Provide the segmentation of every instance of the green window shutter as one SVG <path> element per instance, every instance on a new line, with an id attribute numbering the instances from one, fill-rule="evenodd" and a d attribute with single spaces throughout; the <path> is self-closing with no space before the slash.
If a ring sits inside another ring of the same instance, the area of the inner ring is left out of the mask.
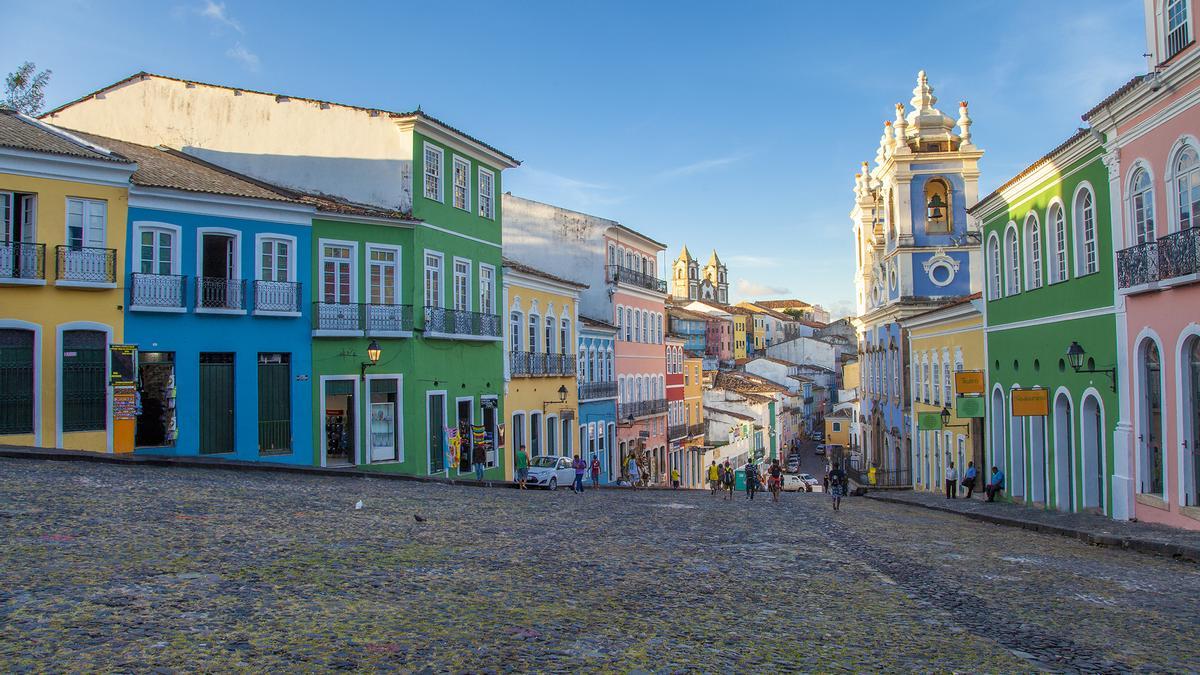
<path id="1" fill-rule="evenodd" d="M 261 353 L 259 357 L 258 370 L 258 403 L 259 423 L 258 444 L 259 454 L 289 454 L 291 450 L 290 354 Z"/>

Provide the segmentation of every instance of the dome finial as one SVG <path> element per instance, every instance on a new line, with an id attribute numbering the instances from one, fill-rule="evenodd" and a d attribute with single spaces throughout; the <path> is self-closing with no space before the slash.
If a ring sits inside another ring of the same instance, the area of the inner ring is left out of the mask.
<path id="1" fill-rule="evenodd" d="M 918 74 L 918 81 L 916 86 L 913 91 L 913 96 L 909 103 L 916 109 L 918 113 L 931 109 L 938 99 L 933 95 L 933 90 L 929 83 L 925 71 L 921 70 Z"/>

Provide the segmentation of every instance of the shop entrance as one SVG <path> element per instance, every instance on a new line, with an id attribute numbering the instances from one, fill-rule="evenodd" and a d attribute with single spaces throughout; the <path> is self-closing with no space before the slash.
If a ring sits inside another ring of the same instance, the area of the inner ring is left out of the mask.
<path id="1" fill-rule="evenodd" d="M 466 433 L 460 446 L 459 463 L 459 472 L 465 473 L 472 470 L 472 445 L 471 441 L 472 435 L 473 411 L 474 403 L 472 399 L 461 399 L 456 402 L 457 413 L 456 422 L 456 427 L 461 435 Z"/>
<path id="2" fill-rule="evenodd" d="M 143 352 L 138 353 L 138 390 L 140 405 L 135 428 L 135 447 L 169 447 L 174 445 L 177 437 L 175 365 L 173 352 Z"/>
<path id="3" fill-rule="evenodd" d="M 370 462 L 388 462 L 397 461 L 399 441 L 397 430 L 398 387 L 396 379 L 370 379 L 369 383 L 370 389 L 369 431 L 370 445 Z"/>
<path id="4" fill-rule="evenodd" d="M 355 460 L 355 414 L 356 406 L 353 380 L 330 380 L 325 382 L 324 400 L 325 420 L 324 426 L 325 448 L 325 466 L 352 465 Z"/>

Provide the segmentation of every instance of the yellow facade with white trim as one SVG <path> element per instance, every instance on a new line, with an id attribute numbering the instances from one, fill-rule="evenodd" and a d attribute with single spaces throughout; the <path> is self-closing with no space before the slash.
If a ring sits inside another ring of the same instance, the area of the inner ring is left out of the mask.
<path id="1" fill-rule="evenodd" d="M 36 195 L 34 243 L 45 244 L 44 279 L 40 283 L 27 280 L 0 279 L 0 327 L 34 330 L 34 404 L 32 433 L 0 435 L 0 444 L 28 445 L 107 452 L 114 452 L 111 387 L 107 387 L 107 430 L 63 433 L 61 417 L 61 335 L 64 330 L 80 329 L 102 331 L 108 334 L 108 344 L 119 343 L 123 340 L 124 270 L 129 187 L 0 172 L 0 192 L 28 193 Z M 56 251 L 66 243 L 67 202 L 71 197 L 105 202 L 105 248 L 115 249 L 115 283 L 90 287 L 69 287 L 56 279 Z"/>

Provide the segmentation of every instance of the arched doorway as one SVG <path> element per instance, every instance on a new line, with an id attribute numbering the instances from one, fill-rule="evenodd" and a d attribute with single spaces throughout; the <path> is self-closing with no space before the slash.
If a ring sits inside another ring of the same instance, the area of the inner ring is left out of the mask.
<path id="1" fill-rule="evenodd" d="M 1031 480 L 1030 485 L 1030 500 L 1037 503 L 1046 504 L 1047 498 L 1047 464 L 1045 431 L 1046 425 L 1046 417 L 1029 417 L 1029 448 Z"/>
<path id="2" fill-rule="evenodd" d="M 1074 455 L 1072 444 L 1073 440 L 1072 408 L 1069 396 L 1065 393 L 1060 393 L 1055 401 L 1054 409 L 1055 485 L 1056 489 L 1055 504 L 1059 510 L 1070 511 L 1074 510 L 1074 481 L 1073 477 Z"/>
<path id="3" fill-rule="evenodd" d="M 1087 395 L 1081 404 L 1080 425 L 1080 457 L 1082 461 L 1082 500 L 1084 508 L 1104 510 L 1105 481 L 1104 476 L 1104 441 L 1102 429 L 1102 405 L 1096 395 Z"/>
<path id="4" fill-rule="evenodd" d="M 1141 492 L 1160 496 L 1164 496 L 1164 460 L 1162 448 L 1162 407 L 1161 362 L 1160 354 L 1157 344 L 1151 339 L 1147 338 L 1141 344 L 1139 350 L 1139 414 L 1140 428 L 1138 432 L 1139 449 L 1141 454 L 1139 482 Z"/>
<path id="5" fill-rule="evenodd" d="M 989 449 L 991 454 L 990 465 L 999 467 L 1006 466 L 1006 443 L 1004 431 L 1004 421 L 1005 417 L 1004 400 L 1002 392 L 997 388 L 993 393 L 991 411 L 991 441 Z M 980 472 L 985 478 L 990 475 L 990 467 L 980 467 Z"/>
<path id="6" fill-rule="evenodd" d="M 877 410 L 872 419 L 870 462 L 876 464 L 881 470 L 885 467 L 886 448 L 882 417 Z M 869 467 L 861 467 L 864 471 Z"/>
<path id="7" fill-rule="evenodd" d="M 1025 454 L 1024 431 L 1025 417 L 1011 416 L 1009 424 L 1009 436 L 1011 448 L 1011 468 L 1004 469 L 1010 478 L 1008 485 L 1011 497 L 1025 497 Z"/>
<path id="8" fill-rule="evenodd" d="M 1185 486 L 1185 504 L 1189 506 L 1200 506 L 1200 446 L 1200 336 L 1193 336 L 1185 342 L 1181 355 L 1181 360 L 1183 404 L 1182 435 L 1186 445 L 1182 450 L 1183 455 L 1181 463 Z"/>

